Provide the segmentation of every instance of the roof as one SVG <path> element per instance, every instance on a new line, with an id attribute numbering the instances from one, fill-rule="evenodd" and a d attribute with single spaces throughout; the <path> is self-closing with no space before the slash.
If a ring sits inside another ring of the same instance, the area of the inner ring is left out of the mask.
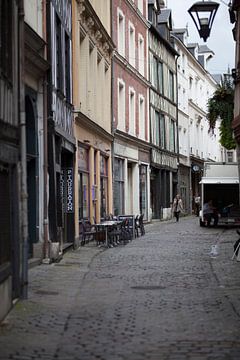
<path id="1" fill-rule="evenodd" d="M 214 52 L 210 49 L 209 49 L 207 45 L 199 45 L 199 53 L 209 53 L 209 52 L 213 53 Z"/>
<path id="2" fill-rule="evenodd" d="M 214 79 L 216 82 L 220 84 L 222 80 L 222 74 L 211 74 L 211 75 Z"/>
<path id="3" fill-rule="evenodd" d="M 198 47 L 198 43 L 188 43 L 187 46 L 187 48 L 194 48 Z"/>
<path id="4" fill-rule="evenodd" d="M 176 28 L 178 29 L 173 29 L 172 32 L 175 33 L 183 33 L 187 32 L 187 28 Z"/>
<path id="5" fill-rule="evenodd" d="M 171 9 L 161 9 L 160 15 L 159 13 L 158 16 L 158 23 L 165 23 L 169 21 L 171 21 Z"/>

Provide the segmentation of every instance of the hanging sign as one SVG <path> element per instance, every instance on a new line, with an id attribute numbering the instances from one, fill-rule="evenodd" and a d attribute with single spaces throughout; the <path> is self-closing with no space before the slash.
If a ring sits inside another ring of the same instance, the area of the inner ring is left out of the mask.
<path id="1" fill-rule="evenodd" d="M 66 213 L 73 213 L 74 211 L 74 201 L 73 176 L 73 168 L 67 168 L 66 171 L 65 175 L 66 183 Z"/>

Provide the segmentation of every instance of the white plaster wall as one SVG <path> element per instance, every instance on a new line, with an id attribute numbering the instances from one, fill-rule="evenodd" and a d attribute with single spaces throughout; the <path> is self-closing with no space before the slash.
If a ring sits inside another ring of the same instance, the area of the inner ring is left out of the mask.
<path id="1" fill-rule="evenodd" d="M 42 38 L 43 33 L 42 24 L 42 1 L 40 0 L 24 0 L 24 5 L 25 19 L 24 19 L 27 24 L 34 29 L 36 33 L 38 33 Z"/>

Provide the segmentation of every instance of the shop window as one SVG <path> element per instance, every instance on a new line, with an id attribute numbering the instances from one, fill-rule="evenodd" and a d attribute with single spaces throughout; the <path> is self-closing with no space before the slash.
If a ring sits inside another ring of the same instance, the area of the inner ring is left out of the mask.
<path id="1" fill-rule="evenodd" d="M 114 192 L 113 196 L 114 206 L 114 215 L 119 215 L 124 214 L 124 160 L 122 159 L 115 158 L 114 161 Z"/>
<path id="2" fill-rule="evenodd" d="M 79 147 L 78 150 L 78 183 L 79 205 L 79 219 L 86 218 L 90 217 L 89 216 L 89 156 L 88 149 L 83 147 Z"/>
<path id="3" fill-rule="evenodd" d="M 100 155 L 100 213 L 101 217 L 105 217 L 108 213 L 108 172 L 107 170 L 108 158 L 104 157 L 105 156 Z"/>
<path id="4" fill-rule="evenodd" d="M 139 190 L 140 198 L 140 210 L 141 214 L 143 214 L 145 219 L 147 216 L 147 166 L 145 165 L 141 165 L 139 168 L 139 176 L 140 180 L 139 184 L 140 188 Z"/>

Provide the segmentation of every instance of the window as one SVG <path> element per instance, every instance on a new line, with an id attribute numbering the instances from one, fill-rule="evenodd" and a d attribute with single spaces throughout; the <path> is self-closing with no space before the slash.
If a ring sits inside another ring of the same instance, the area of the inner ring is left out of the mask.
<path id="1" fill-rule="evenodd" d="M 120 55 L 125 56 L 125 18 L 122 12 L 118 9 L 118 51 Z"/>
<path id="2" fill-rule="evenodd" d="M 152 58 L 151 75 L 151 82 L 154 87 L 162 94 L 163 94 L 163 72 L 163 63 L 159 61 L 156 57 L 153 56 Z"/>
<path id="3" fill-rule="evenodd" d="M 164 87 L 163 83 L 164 85 L 163 80 L 163 64 L 162 62 L 158 62 L 158 74 L 157 72 L 158 78 L 158 89 L 161 94 L 163 94 L 163 88 Z"/>
<path id="4" fill-rule="evenodd" d="M 13 26 L 12 21 L 13 17 L 12 0 L 1 0 L 0 5 L 0 66 L 1 72 L 11 83 L 12 79 L 12 48 L 13 44 L 12 39 L 12 30 Z"/>
<path id="5" fill-rule="evenodd" d="M 69 37 L 65 32 L 65 82 L 66 100 L 69 102 L 71 102 L 71 80 L 70 76 L 71 72 L 70 63 L 70 41 Z"/>
<path id="6" fill-rule="evenodd" d="M 123 131 L 125 131 L 125 85 L 120 79 L 118 82 L 118 128 Z"/>
<path id="7" fill-rule="evenodd" d="M 89 217 L 89 156 L 88 149 L 80 146 L 78 148 L 78 180 L 79 202 L 79 219 Z"/>
<path id="8" fill-rule="evenodd" d="M 107 169 L 108 159 L 105 157 L 101 155 L 100 156 L 100 216 L 105 218 L 108 213 L 108 173 Z"/>
<path id="9" fill-rule="evenodd" d="M 169 96 L 170 100 L 174 101 L 174 76 L 173 72 L 169 70 Z"/>
<path id="10" fill-rule="evenodd" d="M 170 148 L 169 150 L 173 152 L 175 152 L 175 121 L 173 120 L 171 120 L 170 125 Z"/>
<path id="11" fill-rule="evenodd" d="M 143 214 L 145 219 L 147 218 L 147 166 L 145 165 L 141 165 L 139 168 L 139 182 L 140 190 L 139 188 L 140 202 L 140 213 Z"/>
<path id="12" fill-rule="evenodd" d="M 114 192 L 113 196 L 114 206 L 114 215 L 119 215 L 124 214 L 124 160 L 122 159 L 115 158 L 114 161 Z"/>
<path id="13" fill-rule="evenodd" d="M 166 140 L 165 133 L 166 135 L 165 122 L 165 116 L 162 114 L 160 114 L 160 123 L 159 127 L 160 131 L 160 142 L 159 146 L 163 149 L 166 148 Z"/>
<path id="14" fill-rule="evenodd" d="M 152 71 L 151 82 L 153 86 L 157 89 L 158 87 L 158 64 L 157 59 L 158 58 L 154 57 L 152 59 Z"/>
<path id="15" fill-rule="evenodd" d="M 160 115 L 158 111 L 155 111 L 155 122 L 156 132 L 155 137 L 156 135 L 155 145 L 160 146 Z"/>
<path id="16" fill-rule="evenodd" d="M 56 87 L 60 90 L 62 90 L 63 81 L 62 74 L 62 50 L 61 31 L 61 22 L 58 16 L 56 14 Z"/>
<path id="17" fill-rule="evenodd" d="M 129 90 L 129 133 L 133 135 L 135 135 L 135 101 L 135 92 L 131 87 Z"/>
<path id="18" fill-rule="evenodd" d="M 138 8 L 141 13 L 143 13 L 143 0 L 138 0 Z"/>
<path id="19" fill-rule="evenodd" d="M 155 118 L 156 136 L 156 140 L 155 144 L 161 148 L 164 149 L 165 147 L 165 116 L 157 111 L 155 111 Z"/>
<path id="20" fill-rule="evenodd" d="M 233 152 L 231 151 L 227 151 L 227 162 L 233 162 Z"/>
<path id="21" fill-rule="evenodd" d="M 140 94 L 139 99 L 139 136 L 141 139 L 145 139 L 145 104 L 144 99 Z"/>
<path id="22" fill-rule="evenodd" d="M 135 34 L 135 29 L 134 27 L 130 22 L 129 27 L 129 62 L 134 68 L 135 66 Z"/>
<path id="23" fill-rule="evenodd" d="M 141 34 L 139 34 L 138 43 L 138 51 L 139 55 L 138 53 L 139 59 L 139 71 L 141 75 L 144 75 L 144 40 Z"/>

